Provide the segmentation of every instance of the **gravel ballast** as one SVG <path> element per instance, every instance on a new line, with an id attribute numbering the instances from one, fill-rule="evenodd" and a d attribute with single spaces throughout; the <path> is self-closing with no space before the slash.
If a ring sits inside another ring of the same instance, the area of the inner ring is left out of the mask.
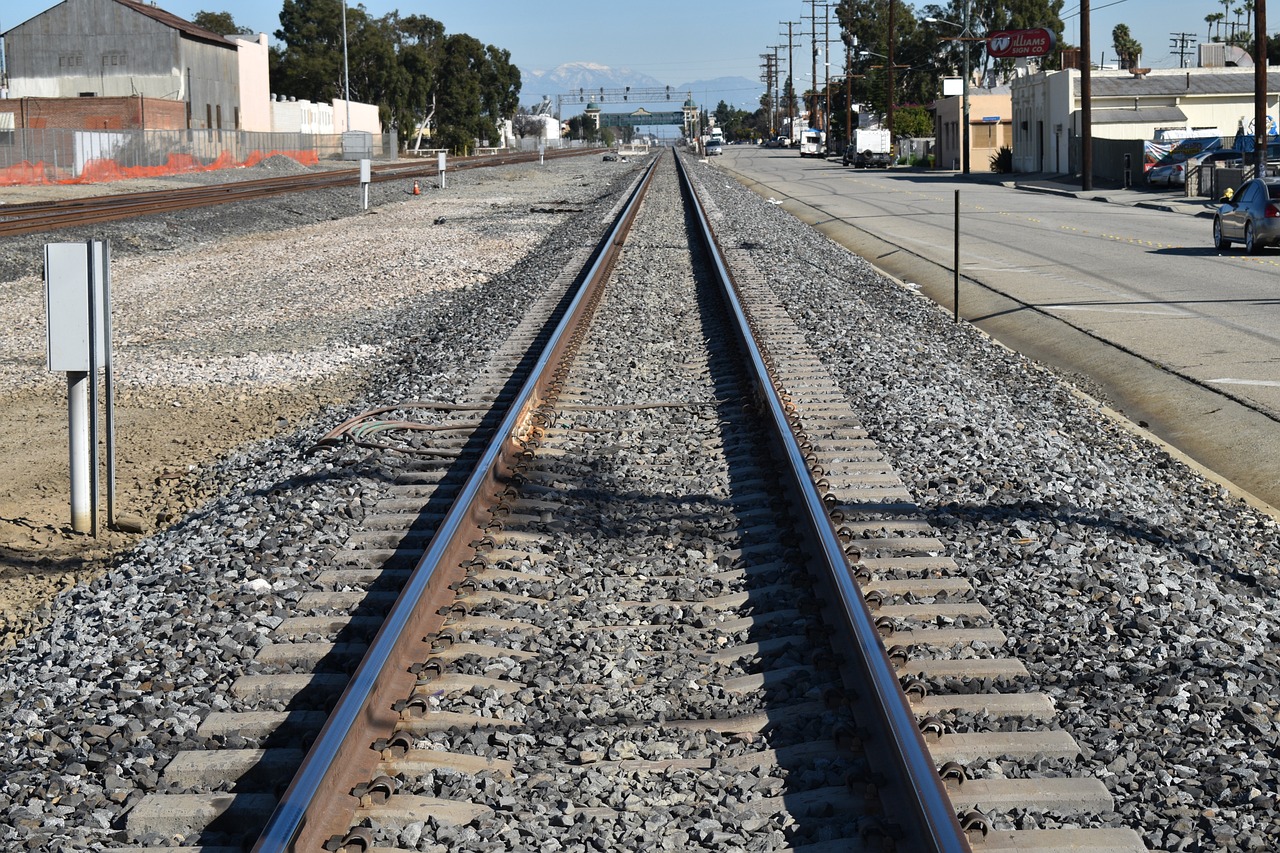
<path id="1" fill-rule="evenodd" d="M 722 240 L 751 248 L 780 299 L 847 392 L 856 413 L 885 451 L 1011 641 L 1009 647 L 1056 702 L 1059 721 L 1087 751 L 1079 767 L 1103 780 L 1117 799 L 1113 823 L 1138 829 L 1153 850 L 1267 850 L 1280 848 L 1277 796 L 1280 683 L 1274 672 L 1280 547 L 1275 521 L 1212 483 L 1142 436 L 1123 428 L 1057 377 L 994 343 L 727 178 L 714 164 L 692 162 L 693 170 L 724 215 Z M 457 285 L 405 292 L 401 268 L 363 267 L 361 286 L 339 291 L 309 284 L 241 215 L 192 222 L 212 257 L 274 271 L 255 280 L 295 283 L 314 297 L 313 314 L 284 327 L 251 319 L 279 308 L 269 292 L 214 296 L 201 304 L 218 336 L 290 340 L 286 347 L 242 347 L 263 359 L 222 361 L 188 341 L 183 370 L 156 377 L 173 387 L 194 376 L 200 394 L 213 376 L 305 383 L 346 359 L 361 364 L 354 397 L 198 473 L 215 498 L 139 544 L 101 577 L 64 592 L 3 656 L 0 713 L 7 720 L 0 759 L 0 848 L 56 850 L 111 844 L 122 813 L 160 783 L 160 768 L 177 749 L 201 747 L 195 731 L 204 713 L 225 707 L 227 686 L 246 666 L 261 633 L 237 611 L 260 606 L 259 628 L 271 624 L 270 597 L 290 598 L 347 531 L 342 518 L 358 519 L 372 487 L 357 459 L 306 455 L 315 438 L 345 416 L 393 398 L 448 399 L 470 383 L 488 351 L 572 250 L 586 243 L 634 165 L 583 160 L 547 166 L 549 183 L 523 186 L 498 175 L 453 175 L 430 218 L 468 222 L 453 266 L 423 273 L 423 280 L 457 279 Z M 185 279 L 156 264 L 146 304 L 160 327 L 180 322 L 173 305 Z M 462 259 L 473 244 L 503 241 L 529 227 L 515 253 Z M 536 204 L 567 201 L 585 209 L 582 215 L 528 213 Z M 167 226 L 131 225 L 139 240 L 164 244 Z M 1056 817 L 1027 812 L 1019 826 L 1056 826 Z M 305 209 L 312 224 L 330 219 L 312 193 Z M 218 324 L 214 318 L 249 304 L 247 320 Z M 336 300 L 357 323 L 338 322 L 326 313 Z M 317 252 L 326 268 L 339 269 L 341 252 Z M 121 353 L 123 375 L 148 361 Z M 320 223 L 309 247 L 332 238 Z M 20 269 L 25 261 L 0 258 L 0 269 Z"/>

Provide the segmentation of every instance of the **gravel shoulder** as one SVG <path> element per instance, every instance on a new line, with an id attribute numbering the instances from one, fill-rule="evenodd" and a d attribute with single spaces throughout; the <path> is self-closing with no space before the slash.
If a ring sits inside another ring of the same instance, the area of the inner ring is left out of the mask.
<path id="1" fill-rule="evenodd" d="M 588 157 L 537 165 L 472 170 L 453 177 L 447 190 L 427 188 L 421 197 L 394 183 L 373 185 L 369 213 L 356 214 L 356 191 L 322 191 L 98 226 L 91 235 L 82 232 L 14 238 L 0 252 L 0 403 L 0 639 L 9 641 L 46 615 L 41 609 L 55 593 L 100 572 L 141 535 L 106 528 L 104 480 L 102 534 L 96 539 L 70 531 L 66 379 L 45 369 L 45 311 L 41 268 L 43 243 L 97 238 L 112 244 L 117 516 L 138 522 L 144 535 L 165 527 L 210 498 L 219 487 L 205 474 L 211 464 L 250 442 L 288 431 L 350 401 L 402 331 L 394 316 L 403 307 L 438 294 L 461 292 L 506 271 L 564 221 L 564 214 L 529 212 L 570 196 L 590 196 L 622 170 Z M 106 185 L 110 192 L 156 188 L 150 180 L 144 186 Z M 169 180 L 165 184 L 214 180 L 211 174 Z M 284 167 L 237 172 L 247 180 Z"/>

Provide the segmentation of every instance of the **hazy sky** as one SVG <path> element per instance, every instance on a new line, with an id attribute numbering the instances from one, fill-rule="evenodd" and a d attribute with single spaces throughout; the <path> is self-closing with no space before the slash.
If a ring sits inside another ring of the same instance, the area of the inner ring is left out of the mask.
<path id="1" fill-rule="evenodd" d="M 796 32 L 809 32 L 810 3 L 805 0 L 644 0 L 634 3 L 576 0 L 472 0 L 444 2 L 417 0 L 368 0 L 362 5 L 375 18 L 395 9 L 403 15 L 424 14 L 443 22 L 448 33 L 468 33 L 481 41 L 510 50 L 516 65 L 538 71 L 569 61 L 586 61 L 645 72 L 670 85 L 734 74 L 757 80 L 760 75 L 760 56 L 769 46 L 786 43 L 786 27 L 779 21 L 797 21 Z M 1092 54 L 1096 60 L 1114 61 L 1110 32 L 1117 23 L 1125 23 L 1144 48 L 1144 66 L 1178 68 L 1179 60 L 1170 50 L 1170 33 L 1189 32 L 1197 40 L 1206 37 L 1205 15 L 1223 10 L 1221 0 L 1091 0 Z M 228 11 L 239 24 L 272 34 L 278 26 L 279 0 L 157 0 L 160 7 L 188 19 L 200 11 Z M 0 32 L 28 19 L 55 4 L 46 0 L 4 0 L 0 5 Z M 1067 0 L 1063 12 L 1066 41 L 1079 44 L 1079 2 Z M 804 50 L 796 50 L 797 84 L 803 83 L 809 67 L 806 36 Z"/>

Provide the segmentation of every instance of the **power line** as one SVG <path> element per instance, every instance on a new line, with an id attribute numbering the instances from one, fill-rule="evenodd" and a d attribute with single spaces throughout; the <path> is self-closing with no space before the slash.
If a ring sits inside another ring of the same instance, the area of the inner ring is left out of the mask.
<path id="1" fill-rule="evenodd" d="M 1179 68 L 1187 68 L 1187 58 L 1192 52 L 1190 45 L 1196 37 L 1194 34 L 1185 32 L 1170 33 L 1171 45 L 1170 43 L 1171 52 L 1177 54 L 1179 58 Z"/>

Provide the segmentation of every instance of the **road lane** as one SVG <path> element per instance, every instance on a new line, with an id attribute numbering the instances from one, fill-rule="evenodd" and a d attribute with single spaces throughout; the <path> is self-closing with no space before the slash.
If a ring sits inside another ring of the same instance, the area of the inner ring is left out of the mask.
<path id="1" fill-rule="evenodd" d="M 854 170 L 776 150 L 731 145 L 714 164 L 900 279 L 916 283 L 923 293 L 951 310 L 955 189 L 961 189 L 961 316 L 1006 343 L 1073 376 L 1084 376 L 1128 417 L 1266 502 L 1280 506 L 1280 300 L 1280 249 L 1249 258 L 1238 250 L 1219 252 L 1210 245 L 1209 219 L 1007 188 L 993 181 L 969 180 L 947 173 Z"/>

